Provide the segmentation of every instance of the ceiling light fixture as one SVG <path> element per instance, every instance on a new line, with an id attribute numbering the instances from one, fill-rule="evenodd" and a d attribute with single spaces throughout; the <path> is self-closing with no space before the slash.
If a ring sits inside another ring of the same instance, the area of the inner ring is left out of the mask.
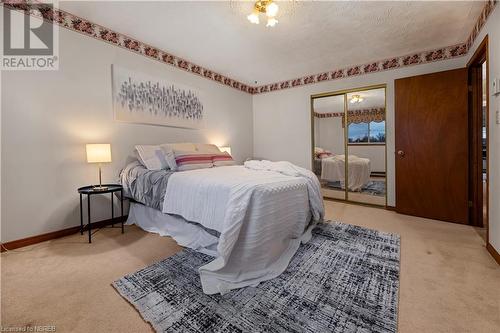
<path id="1" fill-rule="evenodd" d="M 271 0 L 260 0 L 255 2 L 252 13 L 246 17 L 251 23 L 256 24 L 260 24 L 260 17 L 259 19 L 260 14 L 265 14 L 267 17 L 267 22 L 266 27 L 273 27 L 279 22 L 276 18 L 279 10 L 279 6 Z"/>
<path id="2" fill-rule="evenodd" d="M 353 95 L 350 100 L 350 103 L 353 104 L 362 102 L 364 99 L 359 95 Z"/>

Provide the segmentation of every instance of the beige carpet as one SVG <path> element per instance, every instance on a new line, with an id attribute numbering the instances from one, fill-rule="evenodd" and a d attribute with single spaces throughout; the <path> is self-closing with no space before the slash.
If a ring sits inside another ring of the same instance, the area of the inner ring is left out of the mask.
<path id="1" fill-rule="evenodd" d="M 174 253 L 180 249 L 173 240 L 144 232 L 132 225 L 122 236 L 119 229 L 103 229 L 95 234 L 92 245 L 88 245 L 86 236 L 75 235 L 1 255 L 2 327 L 33 325 L 55 325 L 58 332 L 147 332 L 152 330 L 129 304 L 115 292 L 110 283 L 115 280 Z M 399 317 L 399 332 L 500 332 L 500 268 L 486 251 L 481 236 L 481 230 L 470 227 L 400 215 L 390 211 L 327 201 L 327 218 L 384 231 L 399 233 L 401 237 L 401 275 Z"/>

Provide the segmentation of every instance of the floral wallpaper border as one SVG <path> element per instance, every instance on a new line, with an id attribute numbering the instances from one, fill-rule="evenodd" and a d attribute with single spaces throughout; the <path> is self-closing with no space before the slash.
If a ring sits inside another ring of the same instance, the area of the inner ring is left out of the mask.
<path id="1" fill-rule="evenodd" d="M 341 69 L 334 70 L 275 83 L 259 86 L 253 88 L 253 94 L 270 92 L 311 84 L 367 74 L 405 67 L 415 65 L 433 62 L 459 57 L 466 55 L 497 3 L 497 0 L 488 0 L 485 5 L 473 29 L 466 42 L 459 44 L 438 49 L 414 53 L 408 55 L 390 58 L 360 65 L 351 66 Z"/>
<path id="2" fill-rule="evenodd" d="M 488 0 L 483 8 L 482 12 L 477 20 L 475 25 L 466 42 L 467 48 L 469 50 L 471 46 L 472 46 L 483 26 L 485 25 L 488 18 L 493 11 L 498 2 L 498 0 Z"/>
<path id="3" fill-rule="evenodd" d="M 485 5 L 475 25 L 466 42 L 459 44 L 438 49 L 415 53 L 348 67 L 265 85 L 253 87 L 245 84 L 176 56 L 135 39 L 114 31 L 72 14 L 59 9 L 53 9 L 48 5 L 45 10 L 31 11 L 32 1 L 24 0 L 2 0 L 5 7 L 21 11 L 28 15 L 40 16 L 44 19 L 65 28 L 128 50 L 191 73 L 250 94 L 257 94 L 271 92 L 326 81 L 335 80 L 410 66 L 444 60 L 459 57 L 466 55 L 499 0 L 488 0 Z M 39 2 L 36 7 L 40 9 Z"/>
<path id="4" fill-rule="evenodd" d="M 378 72 L 414 65 L 427 63 L 464 56 L 467 52 L 466 43 L 434 50 L 416 53 L 409 55 L 396 57 L 369 63 L 361 65 L 357 65 L 321 73 L 275 83 L 254 87 L 254 94 L 270 92 L 327 81 L 336 80 L 356 76 Z"/>
<path id="5" fill-rule="evenodd" d="M 247 93 L 253 93 L 252 87 L 211 70 L 198 65 L 135 39 L 92 22 L 62 10 L 47 6 L 44 8 L 43 4 L 24 0 L 2 0 L 5 6 L 9 8 L 24 12 L 26 14 L 40 17 L 40 12 L 42 17 L 44 19 L 65 28 L 108 43 L 128 50 L 133 52 L 192 73 Z M 34 3 L 40 11 L 33 11 L 32 6 Z"/>

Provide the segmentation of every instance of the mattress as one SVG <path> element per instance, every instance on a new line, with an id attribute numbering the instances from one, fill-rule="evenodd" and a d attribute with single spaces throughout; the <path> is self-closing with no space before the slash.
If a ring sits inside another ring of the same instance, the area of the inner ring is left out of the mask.
<path id="1" fill-rule="evenodd" d="M 361 158 L 354 155 L 349 155 L 348 160 L 348 189 L 351 191 L 358 191 L 370 181 L 370 172 L 371 174 L 370 160 L 365 158 Z M 323 158 L 321 161 L 322 166 L 321 171 L 321 179 L 330 182 L 340 181 L 342 188 L 345 188 L 345 155 L 335 155 L 335 156 Z"/>

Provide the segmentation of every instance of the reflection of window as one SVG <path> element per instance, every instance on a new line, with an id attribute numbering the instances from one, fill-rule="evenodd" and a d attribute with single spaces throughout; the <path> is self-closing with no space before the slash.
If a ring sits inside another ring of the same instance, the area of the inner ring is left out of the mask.
<path id="1" fill-rule="evenodd" d="M 385 143 L 385 121 L 379 122 L 375 122 L 371 121 L 373 122 L 353 123 L 349 124 L 348 129 L 348 143 Z"/>

